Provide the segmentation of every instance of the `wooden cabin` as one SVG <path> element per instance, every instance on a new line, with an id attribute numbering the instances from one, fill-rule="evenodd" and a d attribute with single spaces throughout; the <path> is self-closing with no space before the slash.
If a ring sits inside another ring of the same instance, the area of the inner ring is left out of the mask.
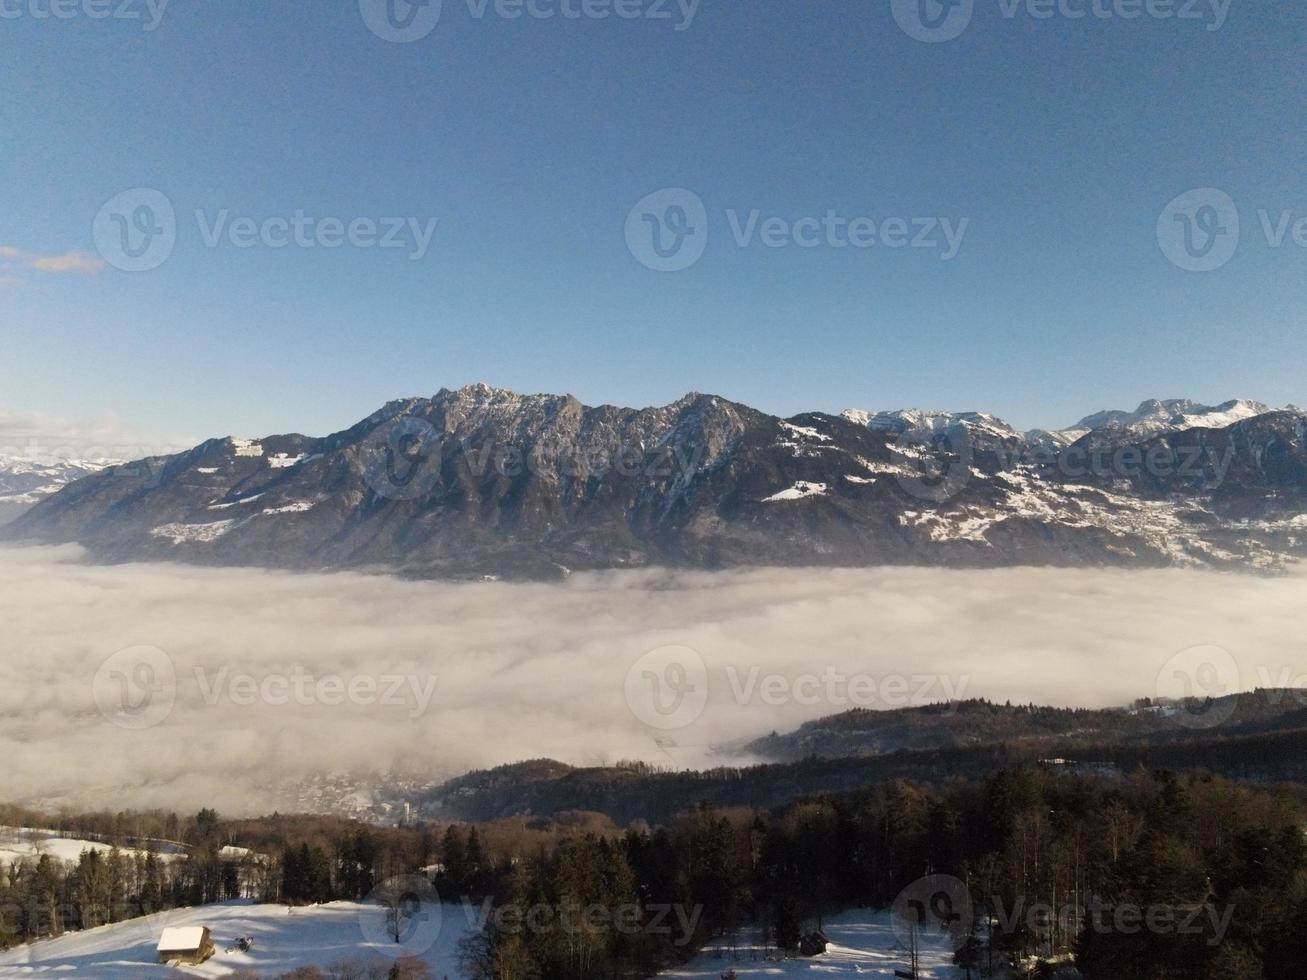
<path id="1" fill-rule="evenodd" d="M 216 950 L 208 928 L 200 926 L 172 927 L 164 929 L 157 948 L 159 962 L 164 964 L 177 963 L 188 965 L 199 965 L 215 954 Z"/>

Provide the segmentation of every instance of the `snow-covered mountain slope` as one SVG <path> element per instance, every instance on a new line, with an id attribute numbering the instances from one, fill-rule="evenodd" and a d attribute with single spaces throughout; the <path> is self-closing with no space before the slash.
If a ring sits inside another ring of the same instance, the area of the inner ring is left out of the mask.
<path id="1" fill-rule="evenodd" d="M 118 461 L 110 460 L 89 460 L 56 458 L 38 459 L 0 454 L 0 523 L 4 523 L 77 479 L 100 471 Z"/>
<path id="2" fill-rule="evenodd" d="M 523 395 L 479 385 L 390 403 L 350 429 L 320 439 L 301 435 L 213 439 L 183 453 L 107 468 L 65 487 L 0 531 L 7 540 L 82 543 L 100 560 L 181 560 L 211 564 L 302 568 L 385 567 L 410 575 L 556 577 L 573 570 L 665 565 L 710 568 L 756 565 L 1183 565 L 1275 569 L 1307 552 L 1307 417 L 1294 411 L 1262 413 L 1221 427 L 1174 422 L 1177 418 L 1222 421 L 1260 408 L 1246 402 L 1210 411 L 1190 405 L 1165 428 L 1138 435 L 1115 418 L 1071 442 L 1033 442 L 992 416 L 975 413 L 804 414 L 785 420 L 715 396 L 694 394 L 657 408 L 586 407 L 570 396 Z"/>
<path id="3" fill-rule="evenodd" d="M 345 961 L 389 966 L 395 959 L 384 952 L 385 912 L 380 906 L 340 902 L 288 910 L 286 906 L 231 902 L 168 912 L 75 933 L 0 952 L 0 980 L 30 977 L 75 977 L 90 980 L 136 980 L 185 976 L 218 978 L 238 973 L 273 978 L 309 966 L 325 967 Z M 458 943 L 469 930 L 468 917 L 463 906 L 444 905 L 430 945 L 417 955 L 430 966 L 433 977 L 463 978 L 458 965 Z M 167 966 L 158 963 L 155 950 L 163 927 L 208 926 L 218 953 L 201 966 Z M 255 943 L 247 953 L 232 948 L 240 937 L 252 937 Z"/>
<path id="4" fill-rule="evenodd" d="M 1241 421 L 1270 413 L 1272 409 L 1263 403 L 1244 399 L 1234 399 L 1217 406 L 1202 405 L 1186 399 L 1149 400 L 1143 402 L 1132 412 L 1112 410 L 1097 413 L 1086 417 L 1070 430 L 1085 433 L 1108 428 L 1127 431 L 1137 437 L 1141 438 L 1198 427 L 1222 429 Z"/>
<path id="5" fill-rule="evenodd" d="M 853 422 L 864 425 L 874 430 L 897 433 L 922 432 L 943 433 L 959 425 L 967 427 L 972 433 L 1000 439 L 1019 439 L 1022 435 L 1003 420 L 992 415 L 978 412 L 959 412 L 925 411 L 916 409 L 873 412 L 862 410 L 850 409 L 843 412 L 843 416 Z"/>
<path id="6" fill-rule="evenodd" d="M 903 410 L 875 412 L 857 409 L 845 410 L 844 417 L 874 429 L 901 433 L 922 431 L 940 433 L 962 425 L 974 434 L 1006 439 L 1019 439 L 1031 444 L 1061 449 L 1094 432 L 1109 430 L 1142 439 L 1197 427 L 1220 429 L 1274 411 L 1264 403 L 1243 399 L 1234 399 L 1217 406 L 1207 406 L 1185 399 L 1148 399 L 1132 412 L 1120 410 L 1104 410 L 1085 417 L 1073 426 L 1056 430 L 1034 429 L 1022 433 L 1000 418 L 985 413 Z M 1283 411 L 1298 411 L 1293 405 Z"/>

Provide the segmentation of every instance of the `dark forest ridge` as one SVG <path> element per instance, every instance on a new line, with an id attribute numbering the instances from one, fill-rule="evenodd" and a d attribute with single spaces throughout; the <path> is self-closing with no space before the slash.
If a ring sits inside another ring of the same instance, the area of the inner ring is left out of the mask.
<path id="1" fill-rule="evenodd" d="M 703 772 L 635 764 L 579 768 L 542 758 L 470 773 L 431 788 L 414 799 L 415 810 L 435 819 L 486 820 L 525 815 L 548 816 L 580 811 L 603 813 L 620 824 L 637 818 L 666 819 L 705 800 L 719 806 L 780 806 L 807 796 L 852 791 L 878 781 L 906 779 L 938 784 L 977 778 L 1014 766 L 1031 766 L 1066 775 L 1117 776 L 1144 770 L 1211 772 L 1233 779 L 1267 783 L 1300 783 L 1307 779 L 1307 689 L 1260 689 L 1221 698 L 1171 702 L 1144 699 L 1127 708 L 1088 709 L 1004 704 L 975 700 L 879 711 L 854 710 L 807 723 L 793 733 L 760 739 L 722 757 L 723 767 Z M 767 761 L 738 767 L 742 758 Z"/>

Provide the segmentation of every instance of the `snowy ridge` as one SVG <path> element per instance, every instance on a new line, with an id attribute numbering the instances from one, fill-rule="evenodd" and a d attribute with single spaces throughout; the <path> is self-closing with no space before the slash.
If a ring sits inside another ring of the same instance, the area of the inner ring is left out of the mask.
<path id="1" fill-rule="evenodd" d="M 1019 439 L 1022 435 L 1003 420 L 995 416 L 979 412 L 958 412 L 926 411 L 914 409 L 873 412 L 849 408 L 842 413 L 844 418 L 874 430 L 901 434 L 909 432 L 942 434 L 958 426 L 963 426 L 975 434 L 981 434 L 1000 439 Z"/>
<path id="2" fill-rule="evenodd" d="M 54 458 L 41 459 L 30 457 L 0 455 L 0 504 L 29 506 L 57 492 L 66 485 L 85 476 L 99 472 L 119 461 L 104 459 L 95 460 Z"/>
<path id="3" fill-rule="evenodd" d="M 81 543 L 96 557 L 288 568 L 382 567 L 426 577 L 552 579 L 577 571 L 673 564 L 709 568 L 767 565 L 1194 565 L 1277 571 L 1307 557 L 1307 416 L 1245 400 L 1209 407 L 1186 401 L 1149 401 L 1133 413 L 1101 412 L 1072 429 L 1023 434 L 993 414 L 925 411 L 806 413 L 784 420 L 716 396 L 693 392 L 661 408 L 588 407 L 570 395 L 522 395 L 484 384 L 391 402 L 350 429 L 320 438 L 294 434 L 210 440 L 187 452 L 88 474 L 66 492 L 54 493 L 0 532 L 8 540 Z M 426 433 L 418 458 L 397 458 L 392 440 L 400 432 Z"/>
<path id="4" fill-rule="evenodd" d="M 1152 399 L 1143 401 L 1134 412 L 1114 411 L 1100 412 L 1082 419 L 1076 428 L 1091 431 L 1109 428 L 1129 431 L 1133 434 L 1147 436 L 1197 427 L 1224 428 L 1237 422 L 1269 413 L 1272 409 L 1263 403 L 1244 399 L 1233 399 L 1215 407 L 1199 404 L 1187 399 Z"/>
<path id="5" fill-rule="evenodd" d="M 1031 444 L 1063 448 L 1092 433 L 1102 431 L 1123 432 L 1141 439 L 1197 427 L 1222 428 L 1272 412 L 1272 408 L 1262 402 L 1236 398 L 1213 407 L 1182 399 L 1147 399 L 1133 411 L 1104 410 L 1085 417 L 1073 426 L 1055 430 L 1035 429 L 1021 433 L 999 417 L 979 412 L 948 412 L 911 409 L 873 412 L 857 409 L 846 410 L 842 415 L 849 420 L 876 430 L 901 434 L 911 432 L 943 433 L 956 426 L 964 426 L 973 434 L 1002 439 L 1018 439 Z M 1293 405 L 1284 411 L 1298 411 Z"/>

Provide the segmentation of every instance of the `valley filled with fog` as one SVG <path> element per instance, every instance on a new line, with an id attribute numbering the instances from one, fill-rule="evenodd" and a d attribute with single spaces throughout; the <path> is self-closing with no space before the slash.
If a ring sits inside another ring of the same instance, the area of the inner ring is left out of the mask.
<path id="1" fill-rule="evenodd" d="M 648 571 L 574 576 L 564 584 L 436 583 L 354 574 L 302 574 L 165 565 L 89 565 L 76 547 L 0 550 L 0 742 L 9 799 L 53 804 L 192 807 L 214 803 L 227 812 L 256 812 L 279 803 L 278 783 L 317 771 L 400 772 L 435 781 L 472 769 L 543 756 L 582 766 L 634 759 L 679 768 L 720 764 L 718 748 L 854 707 L 891 707 L 965 697 L 1083 706 L 1120 704 L 1158 693 L 1158 677 L 1181 650 L 1210 644 L 1227 649 L 1238 665 L 1242 688 L 1302 682 L 1307 578 L 1258 578 L 1191 571 L 993 570 L 757 570 L 721 573 Z M 642 675 L 668 683 L 706 679 L 706 700 L 668 716 L 651 715 L 638 693 Z M 154 679 L 172 670 L 164 704 L 132 717 L 105 709 L 123 686 Z M 154 675 L 139 676 L 141 650 Z"/>

